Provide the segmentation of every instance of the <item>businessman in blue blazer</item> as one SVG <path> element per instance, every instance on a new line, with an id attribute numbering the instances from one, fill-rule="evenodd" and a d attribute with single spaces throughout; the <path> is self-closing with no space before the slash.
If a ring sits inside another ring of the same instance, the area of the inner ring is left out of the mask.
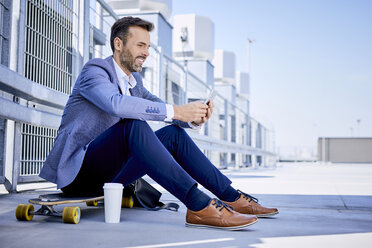
<path id="1" fill-rule="evenodd" d="M 126 185 L 147 174 L 187 206 L 186 226 L 201 226 L 233 230 L 240 229 L 257 222 L 257 218 L 277 214 L 278 209 L 262 207 L 255 198 L 232 187 L 229 179 L 225 176 L 205 157 L 184 130 L 184 128 L 197 128 L 209 119 L 213 111 L 213 100 L 207 104 L 197 101 L 178 106 L 167 104 L 147 90 L 143 85 L 140 73 L 143 64 L 149 55 L 150 39 L 149 33 L 153 28 L 153 24 L 139 18 L 125 17 L 120 19 L 112 26 L 110 41 L 113 55 L 105 59 L 93 59 L 85 64 L 76 82 L 64 110 L 60 127 L 53 147 L 40 174 L 41 177 L 56 184 L 65 193 L 71 195 L 102 195 L 102 185 L 107 182 L 116 182 Z M 145 121 L 165 121 L 171 124 L 154 132 Z M 197 187 L 198 182 L 218 197 L 212 199 Z"/>

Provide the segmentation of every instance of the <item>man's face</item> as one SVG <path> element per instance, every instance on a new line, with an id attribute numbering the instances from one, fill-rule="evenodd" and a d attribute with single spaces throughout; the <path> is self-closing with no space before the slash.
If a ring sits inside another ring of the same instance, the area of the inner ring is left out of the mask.
<path id="1" fill-rule="evenodd" d="M 134 72 L 139 72 L 142 70 L 142 66 L 146 59 L 149 54 L 148 50 L 150 46 L 150 36 L 148 31 L 140 27 L 133 26 L 129 28 L 127 42 L 123 48 L 119 55 L 120 63 L 129 73 Z"/>

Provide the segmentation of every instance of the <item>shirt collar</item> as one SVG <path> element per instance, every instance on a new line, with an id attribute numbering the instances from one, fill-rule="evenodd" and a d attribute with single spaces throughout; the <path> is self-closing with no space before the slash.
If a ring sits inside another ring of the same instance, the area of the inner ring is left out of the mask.
<path id="1" fill-rule="evenodd" d="M 114 65 L 118 80 L 123 82 L 124 80 L 124 83 L 128 83 L 129 88 L 133 88 L 137 85 L 136 79 L 135 79 L 131 73 L 129 77 L 128 76 L 119 66 L 116 62 L 113 57 L 112 57 Z"/>

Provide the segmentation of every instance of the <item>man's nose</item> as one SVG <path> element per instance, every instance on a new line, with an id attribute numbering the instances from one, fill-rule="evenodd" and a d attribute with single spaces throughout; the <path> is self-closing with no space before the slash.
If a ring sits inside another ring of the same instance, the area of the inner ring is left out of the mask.
<path id="1" fill-rule="evenodd" d="M 143 48 L 141 52 L 142 54 L 142 56 L 147 57 L 149 56 L 149 48 L 151 47 L 147 47 L 147 46 Z"/>
<path id="2" fill-rule="evenodd" d="M 149 49 L 146 48 L 143 52 L 143 55 L 146 57 L 150 56 L 149 55 Z"/>

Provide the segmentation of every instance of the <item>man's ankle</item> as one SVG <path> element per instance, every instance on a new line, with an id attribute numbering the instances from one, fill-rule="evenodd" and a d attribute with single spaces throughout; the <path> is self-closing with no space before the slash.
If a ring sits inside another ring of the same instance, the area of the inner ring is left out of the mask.
<path id="1" fill-rule="evenodd" d="M 222 200 L 226 202 L 233 202 L 240 198 L 240 193 L 230 185 L 226 188 L 226 190 L 218 197 Z"/>
<path id="2" fill-rule="evenodd" d="M 193 211 L 199 211 L 206 207 L 209 203 L 211 200 L 211 198 L 203 192 L 197 188 L 197 184 L 195 184 L 190 190 L 187 195 L 185 201 L 184 205 L 185 204 L 187 208 Z"/>

